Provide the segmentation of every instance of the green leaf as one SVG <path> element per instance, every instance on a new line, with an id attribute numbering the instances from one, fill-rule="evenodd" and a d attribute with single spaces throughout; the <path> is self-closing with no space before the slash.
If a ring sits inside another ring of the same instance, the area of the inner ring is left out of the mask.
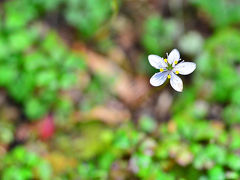
<path id="1" fill-rule="evenodd" d="M 156 127 L 156 122 L 151 118 L 147 116 L 142 116 L 144 117 L 141 117 L 139 121 L 139 125 L 141 130 L 149 133 L 152 132 L 153 132 L 153 131 Z"/>
<path id="2" fill-rule="evenodd" d="M 28 31 L 27 31 L 23 29 L 24 30 L 20 30 L 13 33 L 11 35 L 9 38 L 9 45 L 11 49 L 11 50 L 15 52 L 15 51 L 19 52 L 18 51 L 28 50 L 26 49 L 30 47 L 30 45 L 32 45 L 34 41 L 34 34 L 32 34 L 30 30 Z"/>
<path id="3" fill-rule="evenodd" d="M 25 111 L 26 115 L 32 119 L 36 119 L 35 120 L 41 117 L 47 112 L 48 106 L 49 105 L 45 104 L 39 100 L 35 98 L 32 98 L 28 100 L 25 105 Z"/>
<path id="4" fill-rule="evenodd" d="M 212 180 L 217 180 L 215 179 L 219 180 L 223 180 L 225 179 L 225 175 L 222 167 L 220 166 L 214 166 L 212 169 L 208 170 L 209 179 Z"/>
<path id="5" fill-rule="evenodd" d="M 174 40 L 180 35 L 181 31 L 181 25 L 179 25 L 177 21 L 171 19 L 165 20 L 162 19 L 161 16 L 157 15 L 152 15 L 147 18 L 144 22 L 143 27 L 144 31 L 142 35 L 141 41 L 145 49 L 150 53 L 157 54 L 161 54 L 165 53 L 166 49 L 169 49 L 172 45 L 173 47 Z M 175 30 L 178 29 L 178 31 Z"/>
<path id="6" fill-rule="evenodd" d="M 233 154 L 229 154 L 227 159 L 227 163 L 229 167 L 233 170 L 240 170 L 240 157 L 237 155 Z"/>
<path id="7" fill-rule="evenodd" d="M 82 36 L 87 39 L 94 35 L 102 26 L 111 16 L 112 12 L 112 8 L 111 3 L 107 0 L 93 0 L 83 1 L 69 0 L 69 2 L 67 5 L 65 16 L 66 19 L 69 23 L 77 28 Z"/>
<path id="8" fill-rule="evenodd" d="M 13 84 L 13 81 L 14 83 L 16 79 L 18 74 L 17 73 L 16 67 L 15 67 L 11 65 L 4 65 L 4 64 L 0 66 L 0 85 L 3 86 L 8 86 Z"/>
<path id="9" fill-rule="evenodd" d="M 22 0 L 21 2 L 19 1 L 9 1 L 5 3 L 4 2 L 4 7 L 6 19 L 5 21 L 6 23 L 6 28 L 9 30 L 20 28 L 24 27 L 25 26 L 32 20 L 36 17 L 37 17 L 37 12 L 35 8 L 32 5 L 31 1 Z"/>

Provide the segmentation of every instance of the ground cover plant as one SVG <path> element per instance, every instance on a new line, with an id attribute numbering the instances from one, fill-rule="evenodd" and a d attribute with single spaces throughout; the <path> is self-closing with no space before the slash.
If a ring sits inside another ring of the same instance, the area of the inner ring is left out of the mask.
<path id="1" fill-rule="evenodd" d="M 96 180 L 163 180 L 188 179 L 211 180 L 240 179 L 240 174 L 240 64 L 240 3 L 236 0 L 186 0 L 180 1 L 168 0 L 156 1 L 144 0 L 140 1 L 122 0 L 5 0 L 0 2 L 0 180 L 27 180 L 31 179 L 50 180 Z M 165 53 L 177 48 L 181 54 L 181 59 L 196 64 L 196 69 L 188 76 L 181 76 L 184 86 L 181 92 L 176 92 L 167 81 L 159 87 L 152 87 L 149 80 L 154 73 L 159 73 L 159 69 L 155 69 L 149 64 L 148 57 L 152 53 L 166 58 Z"/>

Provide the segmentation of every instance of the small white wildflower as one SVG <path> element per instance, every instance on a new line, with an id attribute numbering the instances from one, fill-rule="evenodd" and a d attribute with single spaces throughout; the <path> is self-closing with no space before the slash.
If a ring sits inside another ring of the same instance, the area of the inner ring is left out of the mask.
<path id="1" fill-rule="evenodd" d="M 174 89 L 179 92 L 182 92 L 183 88 L 183 83 L 181 79 L 176 74 L 187 75 L 193 72 L 196 68 L 196 64 L 192 62 L 188 62 L 181 61 L 179 51 L 177 49 L 173 49 L 169 55 L 167 53 L 167 59 L 165 59 L 156 55 L 150 55 L 149 54 L 148 59 L 151 65 L 155 68 L 160 70 L 160 72 L 153 75 L 150 80 L 150 84 L 153 86 L 159 86 L 163 84 L 166 80 L 167 78 L 170 79 L 170 83 L 173 88 Z M 178 63 L 180 61 L 182 62 Z"/>

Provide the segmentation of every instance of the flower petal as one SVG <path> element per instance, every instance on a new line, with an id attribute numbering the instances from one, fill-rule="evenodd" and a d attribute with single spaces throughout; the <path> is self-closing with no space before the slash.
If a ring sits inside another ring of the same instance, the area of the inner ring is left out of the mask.
<path id="1" fill-rule="evenodd" d="M 173 68 L 173 72 L 176 73 L 177 70 L 178 72 L 178 73 L 183 75 L 187 75 L 193 72 L 196 68 L 196 64 L 192 62 L 182 62 L 178 64 Z"/>
<path id="2" fill-rule="evenodd" d="M 156 73 L 152 76 L 150 80 L 150 84 L 153 86 L 159 86 L 163 84 L 166 80 L 169 73 L 168 71 L 164 71 L 166 72 L 162 72 Z"/>
<path id="3" fill-rule="evenodd" d="M 168 57 L 168 63 L 171 64 L 173 64 L 176 60 L 178 62 L 180 58 L 180 54 L 178 50 L 177 49 L 173 49 L 170 53 Z"/>
<path id="4" fill-rule="evenodd" d="M 183 88 L 183 83 L 181 79 L 182 78 L 180 78 L 172 72 L 171 71 L 171 76 L 170 83 L 174 90 L 179 91 L 177 92 L 182 92 Z"/>
<path id="5" fill-rule="evenodd" d="M 167 65 L 164 61 L 164 59 L 156 55 L 149 55 L 148 58 L 150 64 L 157 69 L 164 68 L 168 67 L 167 66 Z"/>

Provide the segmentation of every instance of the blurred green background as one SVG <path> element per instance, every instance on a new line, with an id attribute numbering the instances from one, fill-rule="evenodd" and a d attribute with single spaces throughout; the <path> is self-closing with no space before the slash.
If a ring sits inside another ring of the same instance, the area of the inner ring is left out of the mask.
<path id="1" fill-rule="evenodd" d="M 1 0 L 0 5 L 0 179 L 5 180 L 173 180 L 211 180 L 240 179 L 240 5 L 240 0 L 90 0 Z M 177 93 L 168 85 L 160 87 L 150 87 L 149 80 L 156 70 L 150 66 L 147 58 L 148 54 L 157 54 L 164 57 L 166 52 L 170 52 L 174 48 L 179 49 L 183 60 L 196 62 L 197 68 L 192 75 L 183 77 L 184 89 L 183 93 Z"/>

